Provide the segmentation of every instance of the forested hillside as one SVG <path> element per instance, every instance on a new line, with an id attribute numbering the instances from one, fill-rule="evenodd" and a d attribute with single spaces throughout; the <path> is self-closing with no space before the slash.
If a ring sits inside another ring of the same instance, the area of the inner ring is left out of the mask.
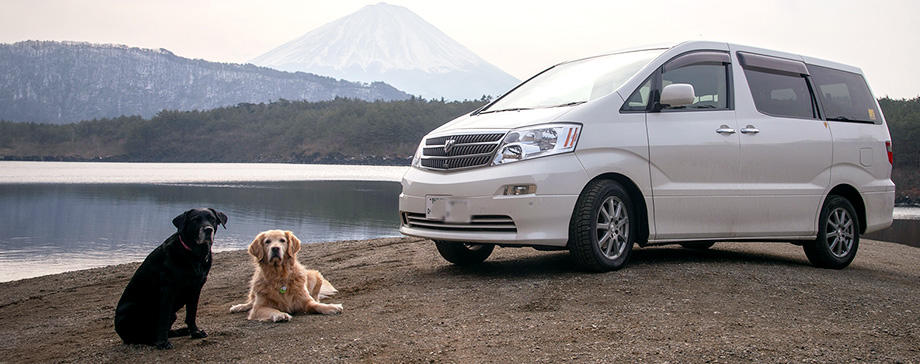
<path id="1" fill-rule="evenodd" d="M 909 198 L 914 202 L 920 201 L 920 97 L 900 100 L 885 98 L 879 100 L 880 106 L 885 116 L 892 139 L 894 159 L 894 169 L 892 173 L 892 178 L 897 185 L 899 201 L 904 202 Z"/>
<path id="2" fill-rule="evenodd" d="M 267 104 L 244 104 L 205 111 L 162 111 L 152 118 L 128 117 L 87 121 L 64 125 L 0 122 L 0 159 L 15 160 L 84 160 L 174 162 L 270 162 L 317 163 L 407 164 L 421 137 L 438 126 L 487 102 L 483 100 L 456 102 L 434 101 L 413 98 L 405 101 L 371 102 L 349 99 L 339 99 L 321 102 L 292 102 L 283 100 Z M 879 101 L 888 123 L 893 142 L 895 166 L 892 177 L 897 186 L 899 201 L 906 202 L 908 196 L 916 202 L 920 195 L 920 98 L 901 100 L 884 98 Z"/>
<path id="3" fill-rule="evenodd" d="M 261 162 L 407 164 L 422 136 L 438 126 L 483 104 L 486 100 L 456 102 L 432 101 L 416 98 L 402 101 L 374 102 L 340 98 L 331 101 L 315 102 L 294 102 L 283 100 L 267 104 L 244 104 L 205 111 L 162 111 L 152 118 L 126 117 L 88 121 L 64 125 L 0 122 L 0 159 L 53 160 L 153 161 L 160 162 Z"/>

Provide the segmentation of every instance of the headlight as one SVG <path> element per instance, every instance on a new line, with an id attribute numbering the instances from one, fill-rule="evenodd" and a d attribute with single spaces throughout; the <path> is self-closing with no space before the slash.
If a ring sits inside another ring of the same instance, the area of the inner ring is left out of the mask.
<path id="1" fill-rule="evenodd" d="M 529 159 L 574 151 L 582 126 L 578 124 L 548 124 L 544 125 L 534 126 L 513 130 L 506 135 L 493 160 L 492 165 L 497 165 Z"/>
<path id="2" fill-rule="evenodd" d="M 425 144 L 426 137 L 421 138 L 423 139 L 422 140 L 417 148 L 416 152 L 414 153 L 411 165 L 413 167 L 419 168 L 421 164 L 420 165 L 421 156 L 423 152 L 423 148 Z"/>

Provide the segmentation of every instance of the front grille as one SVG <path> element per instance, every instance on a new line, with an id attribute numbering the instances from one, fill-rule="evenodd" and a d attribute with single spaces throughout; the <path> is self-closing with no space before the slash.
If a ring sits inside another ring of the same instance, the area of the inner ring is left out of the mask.
<path id="1" fill-rule="evenodd" d="M 402 216 L 403 224 L 409 227 L 416 228 L 446 231 L 481 232 L 517 232 L 516 226 L 511 217 L 503 215 L 475 215 L 471 217 L 470 223 L 451 223 L 435 220 L 427 220 L 424 214 L 417 213 L 403 212 Z"/>
<path id="2" fill-rule="evenodd" d="M 496 149 L 505 133 L 484 133 L 482 134 L 466 134 L 436 137 L 427 139 L 422 150 L 421 165 L 427 168 L 445 170 L 463 169 L 487 165 L 491 160 Z"/>

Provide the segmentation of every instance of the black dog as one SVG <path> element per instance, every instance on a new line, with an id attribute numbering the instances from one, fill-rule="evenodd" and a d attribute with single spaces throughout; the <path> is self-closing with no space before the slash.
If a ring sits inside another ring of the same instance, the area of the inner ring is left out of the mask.
<path id="1" fill-rule="evenodd" d="M 213 209 L 192 209 L 174 218 L 173 223 L 178 230 L 147 256 L 126 287 L 115 311 L 115 329 L 125 344 L 139 344 L 154 345 L 162 350 L 171 348 L 168 337 L 189 335 L 193 338 L 202 338 L 208 335 L 195 324 L 200 291 L 205 282 L 212 263 L 211 247 L 218 224 L 225 226 L 228 219 L 226 215 Z M 182 306 L 186 307 L 186 329 L 170 330 L 177 317 L 176 313 Z"/>

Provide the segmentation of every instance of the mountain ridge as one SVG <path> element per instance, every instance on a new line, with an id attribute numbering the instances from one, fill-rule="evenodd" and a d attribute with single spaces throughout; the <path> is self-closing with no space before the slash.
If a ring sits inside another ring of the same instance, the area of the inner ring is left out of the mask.
<path id="1" fill-rule="evenodd" d="M 319 101 L 342 97 L 373 101 L 407 99 L 409 95 L 385 83 L 361 84 L 303 72 L 291 73 L 249 64 L 224 63 L 181 57 L 166 49 L 149 49 L 113 44 L 99 44 L 69 41 L 25 41 L 0 45 L 0 120 L 57 123 L 131 115 L 150 117 L 162 110 L 201 110 L 244 103 L 257 103 L 281 99 Z"/>

